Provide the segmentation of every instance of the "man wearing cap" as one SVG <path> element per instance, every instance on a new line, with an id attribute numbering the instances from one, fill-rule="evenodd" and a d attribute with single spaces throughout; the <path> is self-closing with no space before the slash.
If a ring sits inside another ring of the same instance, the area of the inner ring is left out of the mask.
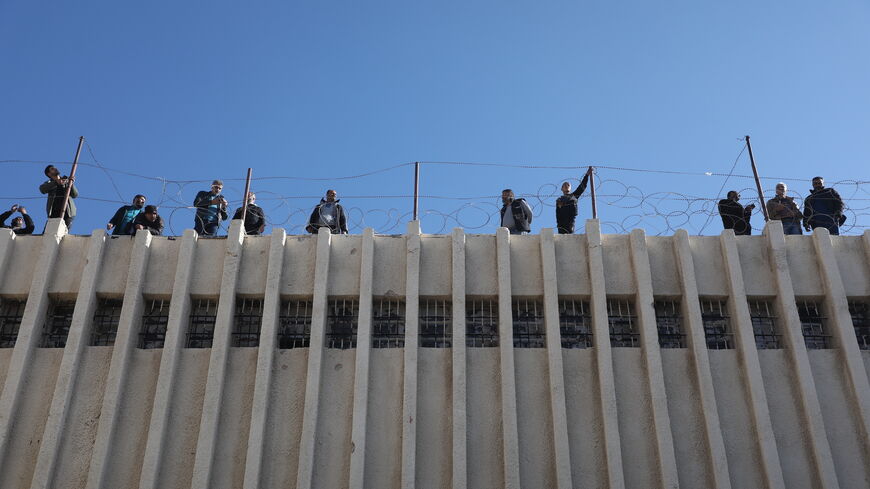
<path id="1" fill-rule="evenodd" d="M 147 230 L 151 235 L 158 236 L 162 235 L 164 224 L 162 218 L 158 215 L 157 208 L 152 205 L 146 205 L 143 212 L 137 215 L 132 224 L 133 231 L 143 230 Z"/>

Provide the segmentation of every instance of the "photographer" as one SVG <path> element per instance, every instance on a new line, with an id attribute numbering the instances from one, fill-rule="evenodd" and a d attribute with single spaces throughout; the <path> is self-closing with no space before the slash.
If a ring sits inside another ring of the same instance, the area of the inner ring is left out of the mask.
<path id="1" fill-rule="evenodd" d="M 32 219 L 29 215 L 24 207 L 20 207 L 18 204 L 14 204 L 9 210 L 1 214 L 0 215 L 0 228 L 5 228 L 10 229 L 17 235 L 28 235 L 33 233 L 34 229 L 34 224 Z M 20 217 L 16 217 L 11 221 L 11 225 L 6 225 L 6 221 L 15 211 L 20 212 L 21 216 Z"/>
<path id="2" fill-rule="evenodd" d="M 194 229 L 201 237 L 216 237 L 221 221 L 227 219 L 227 201 L 221 193 L 223 186 L 222 180 L 214 180 L 209 191 L 200 191 L 196 196 L 193 204 L 196 208 L 196 212 Z"/>
<path id="3" fill-rule="evenodd" d="M 74 184 L 75 177 L 60 176 L 59 170 L 54 165 L 48 165 L 44 171 L 49 180 L 40 185 L 39 189 L 42 194 L 47 194 L 47 200 L 46 209 L 49 219 L 54 218 L 63 217 L 67 230 L 71 230 L 71 224 L 76 215 L 76 209 L 74 198 L 78 197 L 78 192 Z M 69 200 L 65 214 L 63 210 L 67 189 L 70 188 Z"/>

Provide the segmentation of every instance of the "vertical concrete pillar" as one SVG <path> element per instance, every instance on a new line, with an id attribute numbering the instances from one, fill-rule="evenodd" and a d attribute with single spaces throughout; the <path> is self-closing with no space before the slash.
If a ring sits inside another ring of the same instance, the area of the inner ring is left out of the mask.
<path id="1" fill-rule="evenodd" d="M 11 229 L 0 229 L 0 285 L 2 283 L 7 271 L 8 259 L 14 246 L 16 235 Z"/>
<path id="2" fill-rule="evenodd" d="M 104 487 L 110 455 L 113 451 L 114 438 L 118 420 L 121 416 L 120 409 L 124 388 L 127 382 L 130 359 L 135 348 L 138 337 L 138 328 L 142 314 L 144 301 L 142 290 L 145 274 L 149 261 L 150 246 L 152 239 L 151 233 L 142 231 L 135 236 L 128 271 L 123 303 L 120 315 L 117 333 L 103 397 L 100 417 L 89 469 L 86 489 L 100 489 Z"/>
<path id="3" fill-rule="evenodd" d="M 0 396 L 0 465 L 5 463 L 10 442 L 11 431 L 21 399 L 23 388 L 26 383 L 26 375 L 31 365 L 33 351 L 41 340 L 42 329 L 49 302 L 48 291 L 50 279 L 52 278 L 61 241 L 67 232 L 66 226 L 61 218 L 48 220 L 42 239 L 38 262 L 35 266 L 24 313 L 20 324 L 18 336 L 8 368 L 4 387 Z"/>
<path id="4" fill-rule="evenodd" d="M 654 306 L 650 263 L 643 229 L 634 229 L 630 235 L 630 252 L 636 291 L 637 312 L 640 328 L 640 339 L 648 392 L 651 403 L 650 407 L 653 421 L 655 443 L 661 487 L 671 488 L 679 486 L 673 440 L 671 431 L 664 377 Z"/>
<path id="5" fill-rule="evenodd" d="M 620 489 L 625 487 L 619 431 L 609 326 L 607 310 L 601 234 L 598 220 L 586 220 L 587 256 L 591 289 L 591 296 L 590 300 L 597 373 L 598 395 L 603 423 L 604 458 L 607 464 L 608 483 L 610 488 Z"/>
<path id="6" fill-rule="evenodd" d="M 516 382 L 513 339 L 512 312 L 512 297 L 510 257 L 510 235 L 507 228 L 499 227 L 496 234 L 498 279 L 499 340 L 502 418 L 504 469 L 504 480 L 506 489 L 520 489 L 518 432 L 516 398 Z"/>
<path id="7" fill-rule="evenodd" d="M 451 281 L 452 291 L 452 418 L 452 489 L 467 489 L 467 400 L 466 319 L 465 315 L 466 299 L 466 264 L 465 235 L 462 228 L 454 228 L 452 235 L 452 246 L 451 257 L 452 277 Z"/>
<path id="8" fill-rule="evenodd" d="M 786 244 L 781 221 L 771 220 L 766 225 L 763 232 L 767 239 L 770 266 L 776 289 L 777 308 L 780 312 L 780 327 L 800 398 L 800 411 L 810 451 L 814 460 L 818 487 L 835 488 L 839 486 L 827 437 L 811 367 L 803 337 L 800 320 L 794 298 L 794 293 L 788 265 Z"/>
<path id="9" fill-rule="evenodd" d="M 244 250 L 245 233 L 242 220 L 232 220 L 227 235 L 218 306 L 209 361 L 209 366 L 203 403 L 191 487 L 195 489 L 208 489 L 211 485 L 211 478 L 217 441 L 221 410 L 226 379 L 227 365 L 235 314 L 236 292 L 239 270 Z"/>
<path id="10" fill-rule="evenodd" d="M 712 477 L 713 489 L 730 489 L 731 485 L 727 458 L 715 396 L 701 312 L 693 259 L 687 231 L 680 229 L 674 234 L 673 243 L 679 281 L 683 295 L 683 315 L 685 319 L 687 346 L 691 350 L 693 373 L 698 385 L 700 409 L 703 414 L 706 441 Z"/>
<path id="11" fill-rule="evenodd" d="M 359 298 L 359 313 L 355 369 L 352 430 L 351 441 L 354 448 L 351 454 L 350 463 L 349 488 L 354 489 L 362 489 L 364 485 L 365 459 L 366 453 L 366 435 L 371 346 L 372 326 L 372 285 L 374 269 L 373 257 L 374 235 L 372 228 L 366 228 L 363 233 L 362 240 Z"/>
<path id="12" fill-rule="evenodd" d="M 408 223 L 406 238 L 406 255 L 405 330 L 402 424 L 402 464 L 401 487 L 405 489 L 411 489 L 415 487 L 417 435 L 418 358 L 419 348 L 419 297 L 421 241 L 419 221 L 412 221 Z"/>
<path id="13" fill-rule="evenodd" d="M 299 453 L 299 462 L 297 474 L 297 489 L 311 489 L 313 480 L 316 429 L 320 399 L 320 385 L 322 373 L 327 301 L 331 235 L 325 227 L 318 231 L 312 306 L 312 316 L 304 408 Z"/>
<path id="14" fill-rule="evenodd" d="M 721 250 L 726 273 L 726 278 L 729 294 L 728 307 L 738 355 L 748 397 L 750 411 L 754 423 L 761 460 L 762 474 L 769 489 L 784 488 L 784 480 L 769 412 L 746 294 L 735 236 L 732 230 L 724 230 L 720 237 Z"/>
<path id="15" fill-rule="evenodd" d="M 550 405 L 552 413 L 554 450 L 555 458 L 557 489 L 568 489 L 573 487 L 570 453 L 565 385 L 559 318 L 556 261 L 553 228 L 544 228 L 540 234 L 540 246 L 542 266 L 543 299 L 550 392 Z"/>
<path id="16" fill-rule="evenodd" d="M 273 228 L 269 252 L 263 315 L 258 353 L 258 357 L 252 406 L 251 422 L 249 431 L 244 482 L 244 489 L 257 489 L 260 485 L 263 457 L 272 455 L 264 454 L 264 443 L 266 438 L 274 360 L 276 354 L 278 327 L 281 303 L 280 294 L 286 236 L 286 231 L 282 228 Z"/>
<path id="17" fill-rule="evenodd" d="M 91 236 L 86 258 L 86 264 L 82 274 L 66 345 L 59 369 L 48 417 L 43 433 L 31 487 L 35 489 L 51 487 L 58 458 L 61 438 L 68 418 L 69 409 L 75 388 L 84 349 L 88 343 L 92 320 L 97 301 L 96 293 L 97 281 L 101 266 L 106 234 L 104 230 L 95 230 Z"/>
<path id="18" fill-rule="evenodd" d="M 171 403 L 180 355 L 184 345 L 184 339 L 191 307 L 190 287 L 198 236 L 194 230 L 188 228 L 184 233 L 179 251 L 164 344 L 154 398 L 153 405 L 140 478 L 140 489 L 160 489 L 160 472 L 162 468 L 162 456 L 165 450 L 168 437 L 168 423 L 171 413 Z"/>
<path id="19" fill-rule="evenodd" d="M 825 228 L 816 228 L 812 237 L 819 266 L 819 271 L 825 291 L 825 303 L 830 319 L 829 325 L 833 336 L 841 352 L 841 361 L 850 390 L 849 395 L 860 431 L 861 439 L 870 440 L 870 384 L 857 342 L 854 328 L 848 308 L 848 301 L 831 242 L 832 238 Z M 870 463 L 868 449 L 865 445 L 864 462 Z M 864 233 L 865 246 L 868 241 L 868 233 Z"/>

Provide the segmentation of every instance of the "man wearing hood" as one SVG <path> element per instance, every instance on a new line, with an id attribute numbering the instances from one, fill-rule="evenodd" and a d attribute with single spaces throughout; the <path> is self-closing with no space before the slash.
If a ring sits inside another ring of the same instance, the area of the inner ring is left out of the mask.
<path id="1" fill-rule="evenodd" d="M 803 221 L 804 226 L 807 231 L 819 227 L 827 228 L 831 235 L 839 235 L 839 226 L 845 222 L 845 217 L 842 213 L 844 206 L 842 199 L 836 190 L 824 187 L 824 179 L 820 175 L 812 179 L 812 188 L 809 196 L 805 198 L 804 202 Z"/>
<path id="2" fill-rule="evenodd" d="M 132 199 L 132 205 L 126 205 L 119 208 L 111 219 L 107 223 L 106 229 L 112 231 L 112 235 L 130 235 L 134 234 L 133 223 L 135 219 L 140 213 L 145 205 L 146 199 L 144 195 L 138 194 Z"/>
<path id="3" fill-rule="evenodd" d="M 593 170 L 590 166 L 576 190 L 572 193 L 570 182 L 563 182 L 561 189 L 563 193 L 556 201 L 556 221 L 559 234 L 574 234 L 576 216 L 578 215 L 578 204 L 577 200 L 585 190 Z"/>
<path id="4" fill-rule="evenodd" d="M 315 207 L 310 217 L 306 230 L 310 233 L 317 234 L 319 227 L 327 227 L 332 234 L 347 234 L 348 232 L 345 213 L 342 206 L 338 202 L 336 190 L 329 189 L 326 193 L 326 197 L 321 199 L 320 204 Z"/>

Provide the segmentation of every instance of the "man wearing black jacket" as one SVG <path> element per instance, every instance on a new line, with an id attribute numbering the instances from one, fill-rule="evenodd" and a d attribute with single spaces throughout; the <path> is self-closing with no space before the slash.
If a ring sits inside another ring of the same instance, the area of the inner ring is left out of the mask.
<path id="1" fill-rule="evenodd" d="M 740 194 L 733 190 L 728 192 L 727 198 L 719 201 L 718 206 L 719 212 L 723 222 L 724 229 L 733 229 L 736 235 L 751 235 L 750 217 L 755 205 L 751 204 L 745 207 L 739 204 Z"/>
<path id="2" fill-rule="evenodd" d="M 265 225 L 265 218 L 263 209 L 255 204 L 256 196 L 253 192 L 249 192 L 247 207 L 245 218 L 244 226 L 246 234 L 251 235 L 259 235 L 264 231 Z M 233 220 L 241 219 L 243 208 L 239 207 L 234 213 Z"/>
<path id="3" fill-rule="evenodd" d="M 143 212 L 142 212 L 137 215 L 132 224 L 133 233 L 139 230 L 147 230 L 152 236 L 161 236 L 164 227 L 164 223 L 162 219 L 158 214 L 156 206 L 150 205 L 146 205 Z"/>
<path id="4" fill-rule="evenodd" d="M 574 234 L 575 222 L 578 211 L 577 200 L 585 190 L 593 170 L 591 165 L 583 177 L 576 191 L 571 192 L 571 184 L 567 181 L 563 183 L 561 189 L 563 193 L 556 201 L 556 221 L 559 234 Z"/>
<path id="5" fill-rule="evenodd" d="M 347 234 L 348 230 L 346 220 L 346 216 L 342 207 L 338 202 L 336 190 L 331 189 L 326 191 L 326 196 L 313 210 L 306 229 L 309 233 L 316 234 L 320 227 L 327 227 L 332 234 Z"/>
<path id="6" fill-rule="evenodd" d="M 34 224 L 32 219 L 27 212 L 25 208 L 14 204 L 11 209 L 1 214 L 0 215 L 0 228 L 5 228 L 10 229 L 17 235 L 28 235 L 33 233 L 34 229 Z M 6 225 L 6 221 L 15 211 L 20 212 L 21 216 L 13 219 L 10 225 Z"/>
<path id="7" fill-rule="evenodd" d="M 812 179 L 812 184 L 813 188 L 809 196 L 804 199 L 803 224 L 807 231 L 820 227 L 827 228 L 831 235 L 839 235 L 839 226 L 845 222 L 845 217 L 842 213 L 844 206 L 842 199 L 836 190 L 824 187 L 824 181 L 823 177 L 817 176 Z"/>

